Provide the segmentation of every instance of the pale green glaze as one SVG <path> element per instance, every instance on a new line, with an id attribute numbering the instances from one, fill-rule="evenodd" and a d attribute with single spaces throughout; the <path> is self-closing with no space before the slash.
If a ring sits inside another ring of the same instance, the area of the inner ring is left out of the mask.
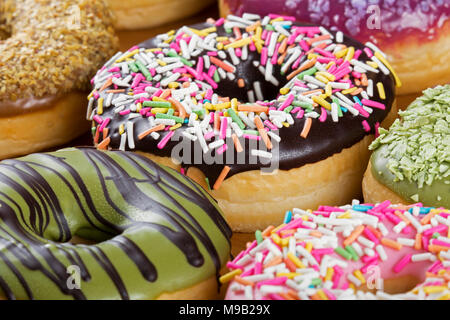
<path id="1" fill-rule="evenodd" d="M 409 202 L 421 202 L 429 206 L 450 206 L 450 84 L 425 90 L 422 97 L 417 98 L 405 111 L 400 111 L 401 120 L 397 119 L 389 130 L 380 129 L 380 136 L 371 144 L 370 149 L 375 150 L 371 158 L 372 172 L 376 179 Z"/>
<path id="2" fill-rule="evenodd" d="M 97 151 L 92 149 L 65 149 L 57 152 L 46 154 L 35 154 L 16 160 L 6 160 L 0 163 L 0 296 L 21 299 L 71 299 L 76 298 L 99 299 L 112 299 L 127 298 L 134 299 L 155 298 L 164 292 L 170 292 L 188 287 L 217 274 L 218 270 L 228 259 L 230 250 L 229 237 L 231 233 L 216 203 L 204 190 L 189 179 L 170 169 L 161 167 L 146 159 L 131 153 Z M 63 253 L 70 250 L 78 254 L 91 277 L 81 281 L 80 295 L 74 295 L 74 290 L 65 290 L 68 277 L 67 267 L 74 264 Z M 132 259 L 136 254 L 136 249 L 127 252 L 114 242 L 125 237 L 141 249 L 146 258 L 155 266 L 158 278 L 148 281 L 137 267 L 144 268 L 144 272 L 151 271 L 147 264 Z M 92 250 L 105 255 L 125 286 L 125 291 L 118 288 L 116 278 L 107 273 L 105 267 L 91 254 Z M 67 242 L 75 235 L 99 242 L 95 245 L 74 245 Z M 165 226 L 179 237 L 173 241 L 157 230 L 159 226 Z M 34 258 L 43 266 L 35 270 L 29 264 Z M 88 194 L 82 192 L 82 184 L 74 178 L 77 172 L 80 176 Z M 66 231 L 56 222 L 66 218 Z M 193 246 L 180 249 L 175 243 L 187 246 L 191 238 Z M 169 215 L 157 214 L 163 210 Z M 26 286 L 32 294 L 27 295 Z M 41 210 L 42 215 L 32 209 Z M 169 216 L 175 220 L 169 222 Z M 26 257 L 27 250 L 31 256 Z"/>

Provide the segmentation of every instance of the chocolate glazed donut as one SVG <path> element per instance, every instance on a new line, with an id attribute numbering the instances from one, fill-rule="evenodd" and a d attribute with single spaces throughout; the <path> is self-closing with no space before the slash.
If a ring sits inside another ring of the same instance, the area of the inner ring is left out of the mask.
<path id="1" fill-rule="evenodd" d="M 52 153 L 34 154 L 23 158 L 0 161 L 0 296 L 12 299 L 152 299 L 194 286 L 210 278 L 216 278 L 221 267 L 228 257 L 230 230 L 216 204 L 204 190 L 188 179 L 170 169 L 160 167 L 146 158 L 131 153 L 117 152 L 104 152 L 88 148 L 84 149 L 65 149 Z M 69 270 L 77 270 L 80 279 L 79 287 L 69 287 Z M 74 244 L 68 242 L 75 236 L 98 242 L 94 245 Z M 213 282 L 217 291 L 217 279 Z"/>
<path id="2" fill-rule="evenodd" d="M 129 96 L 134 94 L 129 75 L 140 74 L 140 69 L 135 68 L 134 73 L 124 73 L 123 62 L 145 52 L 154 52 L 155 59 L 180 58 L 182 54 L 169 48 L 167 40 L 177 36 L 182 32 L 200 33 L 204 30 L 214 30 L 217 39 L 229 37 L 233 34 L 228 28 L 215 22 L 198 24 L 148 40 L 124 53 L 119 53 L 99 71 L 94 79 L 94 90 L 90 97 L 91 117 L 93 124 L 94 141 L 102 148 L 117 148 L 150 154 L 158 159 L 172 157 L 179 161 L 183 170 L 198 169 L 206 178 L 212 190 L 214 185 L 223 178 L 224 162 L 197 161 L 202 152 L 199 142 L 181 138 L 186 133 L 193 133 L 185 118 L 174 132 L 167 130 L 158 131 L 156 139 L 149 134 L 149 117 L 156 115 L 144 109 L 136 110 L 136 104 L 125 102 L 129 98 L 120 97 L 120 91 Z M 364 117 L 345 110 L 337 123 L 332 119 L 331 112 L 316 104 L 325 115 L 325 119 L 314 119 L 306 139 L 299 136 L 310 117 L 295 117 L 294 122 L 281 128 L 277 133 L 282 142 L 273 146 L 272 153 L 277 152 L 279 156 L 270 163 L 253 154 L 255 146 L 250 139 L 240 139 L 244 153 L 240 153 L 233 147 L 233 140 L 228 136 L 225 140 L 228 147 L 222 154 L 228 168 L 226 180 L 236 175 L 270 167 L 273 168 L 274 161 L 279 169 L 286 171 L 317 163 L 356 145 L 363 140 L 367 143 L 367 136 L 375 133 L 375 127 L 389 116 L 396 114 L 394 109 L 395 86 L 394 75 L 376 70 L 378 72 L 367 72 L 367 79 L 373 83 L 374 89 L 369 99 L 386 107 L 370 109 L 370 116 Z M 221 78 L 213 92 L 224 99 L 248 101 L 249 92 L 254 90 L 254 84 L 259 83 L 264 102 L 259 106 L 266 110 L 270 110 L 267 105 L 276 110 L 283 106 L 289 94 L 281 94 L 277 99 L 277 93 L 290 81 L 285 77 L 296 69 L 283 70 L 284 64 L 274 63 L 271 81 L 266 81 L 264 75 L 255 63 L 261 61 L 261 54 L 256 50 L 248 50 L 248 57 L 233 65 L 234 71 L 232 77 Z M 292 22 L 291 28 L 304 28 L 310 30 L 320 30 L 313 36 L 328 35 L 333 39 L 341 37 L 340 43 L 348 48 L 352 46 L 361 61 L 370 61 L 371 53 L 365 46 L 349 37 L 314 26 Z M 152 97 L 162 81 L 148 76 L 148 71 L 142 71 L 147 80 L 140 81 L 151 87 L 148 95 Z M 191 60 L 185 59 L 184 63 L 195 69 L 201 58 L 210 54 L 212 49 L 206 48 L 198 52 Z M 298 65 L 307 64 L 309 53 L 299 57 Z M 215 150 L 210 150 L 206 153 L 213 158 L 222 156 Z M 295 43 L 287 55 L 285 62 L 299 45 Z M 132 128 L 125 141 L 123 134 L 128 128 L 130 124 Z M 379 83 L 385 88 L 383 94 L 374 86 Z M 232 17 L 230 21 L 240 21 L 241 17 Z M 129 85 L 119 81 L 128 77 Z M 107 76 L 118 79 L 113 84 Z M 221 202 L 221 195 L 216 195 L 214 189 L 213 194 Z M 242 35 L 246 32 L 245 28 L 239 28 Z M 244 85 L 237 85 L 238 80 L 243 80 Z M 144 107 L 150 97 L 143 100 Z M 192 95 L 198 98 L 199 90 Z M 239 164 L 235 159 L 243 159 Z M 352 194 L 349 200 L 358 195 Z M 258 19 L 255 24 L 262 23 Z M 139 62 L 145 61 L 138 57 Z M 214 141 L 218 140 L 217 134 Z"/>

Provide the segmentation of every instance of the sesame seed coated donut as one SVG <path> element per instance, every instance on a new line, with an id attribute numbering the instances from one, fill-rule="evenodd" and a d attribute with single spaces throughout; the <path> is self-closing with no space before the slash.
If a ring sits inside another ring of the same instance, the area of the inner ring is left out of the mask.
<path id="1" fill-rule="evenodd" d="M 88 109 L 93 125 L 94 142 L 100 148 L 116 148 L 141 152 L 158 161 L 168 163 L 171 157 L 179 163 L 172 165 L 205 186 L 219 202 L 234 230 L 253 231 L 277 220 L 276 214 L 290 208 L 295 202 L 310 206 L 318 205 L 322 201 L 332 204 L 345 204 L 360 193 L 362 176 L 369 156 L 367 148 L 378 126 L 395 114 L 395 84 L 401 85 L 382 52 L 373 46 L 367 47 L 348 37 L 321 27 L 296 23 L 291 17 L 244 14 L 170 31 L 114 56 L 95 76 Z M 260 169 L 274 174 L 261 176 Z M 329 191 L 339 188 L 339 193 Z"/>
<path id="2" fill-rule="evenodd" d="M 118 48 L 118 41 L 114 34 L 109 10 L 103 0 L 90 1 L 86 0 L 45 0 L 41 1 L 27 0 L 6 0 L 0 2 L 0 24 L 1 28 L 0 43 L 0 159 L 30 152 L 67 142 L 87 128 L 82 119 L 83 92 L 88 88 L 90 78 L 98 68 Z"/>

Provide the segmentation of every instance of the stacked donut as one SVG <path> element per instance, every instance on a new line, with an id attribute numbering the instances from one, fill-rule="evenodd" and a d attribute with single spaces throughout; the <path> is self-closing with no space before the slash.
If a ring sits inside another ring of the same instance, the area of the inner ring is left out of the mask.
<path id="1" fill-rule="evenodd" d="M 320 26 L 303 25 L 293 22 L 291 17 L 272 15 L 263 17 L 245 13 L 242 17 L 233 16 L 171 31 L 113 56 L 94 78 L 88 113 L 93 125 L 94 142 L 99 149 L 115 148 L 140 152 L 154 160 L 171 166 L 185 173 L 209 190 L 218 201 L 233 229 L 239 231 L 253 231 L 281 220 L 280 213 L 294 206 L 313 207 L 323 203 L 342 205 L 361 193 L 361 181 L 369 156 L 367 148 L 377 127 L 391 124 L 396 113 L 394 101 L 394 84 L 400 85 L 398 78 L 382 52 L 372 44 L 365 46 L 339 32 L 332 32 Z M 260 170 L 267 172 L 272 175 L 261 175 Z"/>
<path id="2" fill-rule="evenodd" d="M 275 228 L 271 226 L 262 232 L 256 231 L 256 240 L 248 244 L 247 248 L 226 265 L 231 271 L 220 278 L 223 283 L 230 281 L 226 299 L 323 300 L 350 299 L 431 299 L 450 300 L 450 209 L 423 207 L 420 203 L 407 206 L 401 205 L 394 205 L 387 201 L 377 204 L 364 204 L 354 201 L 352 205 L 336 207 L 321 206 L 315 211 L 297 209 L 287 212 L 284 223 Z"/>

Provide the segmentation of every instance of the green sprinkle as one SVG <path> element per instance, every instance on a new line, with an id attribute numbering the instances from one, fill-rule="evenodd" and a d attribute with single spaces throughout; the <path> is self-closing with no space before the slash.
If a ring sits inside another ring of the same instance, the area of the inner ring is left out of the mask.
<path id="1" fill-rule="evenodd" d="M 206 176 L 205 180 L 209 191 L 211 191 L 210 182 L 209 184 L 209 180 Z"/>
<path id="2" fill-rule="evenodd" d="M 334 249 L 335 252 L 343 257 L 344 259 L 349 260 L 353 257 L 352 256 L 349 252 L 344 249 L 340 247 L 338 247 Z"/>
<path id="3" fill-rule="evenodd" d="M 176 123 L 183 123 L 184 119 L 183 119 L 180 117 L 175 116 L 162 113 L 157 113 L 156 116 L 157 119 L 168 119 L 175 120 Z"/>
<path id="4" fill-rule="evenodd" d="M 194 66 L 193 65 L 192 63 L 183 57 L 179 56 L 179 55 L 172 51 L 169 51 L 168 56 L 173 57 L 179 58 L 182 63 L 190 67 Z"/>
<path id="5" fill-rule="evenodd" d="M 134 62 L 130 62 L 128 63 L 129 69 L 130 69 L 135 73 L 139 72 L 139 69 Z"/>
<path id="6" fill-rule="evenodd" d="M 440 233 L 436 232 L 434 234 L 433 232 L 432 238 L 437 239 L 439 236 L 440 238 Z"/>
<path id="7" fill-rule="evenodd" d="M 243 130 L 243 133 L 246 134 L 259 136 L 259 132 L 255 130 Z"/>
<path id="8" fill-rule="evenodd" d="M 257 239 L 257 244 L 260 244 L 263 240 L 262 234 L 260 230 L 256 230 L 255 235 L 256 241 Z"/>
<path id="9" fill-rule="evenodd" d="M 144 76 L 145 76 L 148 81 L 150 81 L 154 78 L 151 75 L 150 71 L 138 60 L 136 60 L 135 63 L 136 65 Z"/>
<path id="10" fill-rule="evenodd" d="M 226 110 L 230 116 L 235 123 L 237 123 L 241 130 L 243 130 L 245 127 L 244 123 L 242 121 L 235 112 L 232 108 L 230 108 Z"/>
<path id="11" fill-rule="evenodd" d="M 174 109 L 172 108 L 170 108 L 168 109 L 166 114 L 172 116 L 174 113 Z"/>
<path id="12" fill-rule="evenodd" d="M 197 114 L 199 118 L 204 115 L 205 111 L 204 109 L 199 109 L 201 110 L 193 110 L 194 113 Z"/>
<path id="13" fill-rule="evenodd" d="M 341 117 L 343 116 L 343 113 L 338 99 L 334 97 L 333 96 L 332 100 L 338 107 L 338 116 Z"/>
<path id="14" fill-rule="evenodd" d="M 213 79 L 216 83 L 218 83 L 220 82 L 220 77 L 217 70 L 214 72 Z"/>
<path id="15" fill-rule="evenodd" d="M 313 105 L 307 102 L 301 101 L 293 101 L 292 104 L 293 106 L 300 107 L 307 109 L 313 109 Z"/>
<path id="16" fill-rule="evenodd" d="M 347 245 L 345 248 L 345 250 L 349 252 L 352 257 L 352 258 L 354 261 L 358 261 L 359 260 L 359 256 L 358 256 L 356 251 L 355 250 L 351 245 Z"/>
<path id="17" fill-rule="evenodd" d="M 323 281 L 319 278 L 316 278 L 311 280 L 311 285 L 316 286 L 320 285 L 322 282 Z"/>
<path id="18" fill-rule="evenodd" d="M 285 107 L 284 112 L 289 113 L 291 112 L 294 107 L 292 106 L 290 106 L 286 108 Z"/>
<path id="19" fill-rule="evenodd" d="M 271 25 L 269 24 L 265 26 L 265 29 L 269 31 L 275 31 L 275 28 Z"/>
<path id="20" fill-rule="evenodd" d="M 160 101 L 144 101 L 143 104 L 144 107 L 161 108 L 169 108 L 171 107 L 171 103 L 170 102 Z"/>
<path id="21" fill-rule="evenodd" d="M 303 80 L 303 77 L 306 75 L 310 75 L 310 76 L 316 73 L 319 70 L 315 67 L 313 67 L 311 68 L 306 70 L 300 73 L 297 77 L 298 79 Z"/>

